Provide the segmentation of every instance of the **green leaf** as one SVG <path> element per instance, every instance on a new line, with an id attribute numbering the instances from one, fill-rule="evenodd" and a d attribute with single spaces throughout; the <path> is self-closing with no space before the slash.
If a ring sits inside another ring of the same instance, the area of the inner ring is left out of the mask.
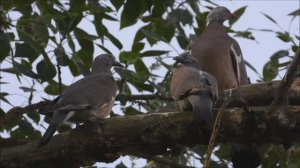
<path id="1" fill-rule="evenodd" d="M 26 115 L 36 123 L 39 123 L 40 119 L 40 115 L 35 111 L 29 111 L 31 112 L 27 112 Z"/>
<path id="2" fill-rule="evenodd" d="M 75 52 L 75 45 L 73 40 L 71 36 L 69 35 L 67 35 L 67 38 L 68 44 L 72 51 Z"/>
<path id="3" fill-rule="evenodd" d="M 262 12 L 261 12 L 264 16 L 272 22 L 278 25 L 278 24 L 273 18 L 266 14 Z"/>
<path id="4" fill-rule="evenodd" d="M 125 4 L 124 5 L 124 9 L 122 13 L 121 14 L 121 22 L 120 27 L 121 29 L 132 25 L 136 23 L 137 21 L 137 19 L 141 13 L 143 8 L 143 0 L 127 0 Z"/>
<path id="5" fill-rule="evenodd" d="M 200 9 L 199 8 L 200 4 L 198 3 L 201 1 L 190 0 L 185 1 L 188 3 L 195 13 L 200 13 Z"/>
<path id="6" fill-rule="evenodd" d="M 231 19 L 229 20 L 229 24 L 232 25 L 243 15 L 247 7 L 248 6 L 243 6 L 245 7 L 242 7 L 233 12 L 233 14 L 237 16 L 239 18 L 235 19 Z"/>
<path id="7" fill-rule="evenodd" d="M 154 17 L 160 17 L 164 14 L 162 13 L 165 13 L 165 4 L 164 6 L 165 1 L 158 0 L 154 0 L 153 2 L 152 0 L 153 6 L 153 7 L 151 15 L 152 19 Z"/>
<path id="8" fill-rule="evenodd" d="M 149 25 L 142 27 L 137 31 L 135 35 L 134 42 L 138 42 L 144 39 L 145 37 L 145 36 L 142 30 L 146 28 L 146 27 L 150 27 L 150 25 Z"/>
<path id="9" fill-rule="evenodd" d="M 143 113 L 130 106 L 128 107 L 126 107 L 124 111 L 125 115 L 138 115 L 143 114 Z"/>
<path id="10" fill-rule="evenodd" d="M 286 50 L 281 50 L 279 51 L 278 51 L 271 56 L 270 59 L 275 60 L 277 60 L 281 58 L 285 57 L 289 55 L 289 52 Z"/>
<path id="11" fill-rule="evenodd" d="M 17 125 L 20 121 L 22 117 L 22 115 L 17 110 L 11 109 L 13 110 L 9 110 L 5 115 L 5 119 L 3 123 L 1 123 L 4 129 L 10 130 L 11 129 Z"/>
<path id="12" fill-rule="evenodd" d="M 38 77 L 37 74 L 34 73 L 31 69 L 32 69 L 31 64 L 24 60 L 23 61 L 22 59 L 21 64 L 14 61 L 13 64 L 14 67 L 17 72 L 25 75 L 32 78 L 36 78 Z"/>
<path id="13" fill-rule="evenodd" d="M 7 93 L 5 92 L 0 92 L 0 100 L 1 100 L 11 105 L 13 105 L 4 97 L 10 94 Z"/>
<path id="14" fill-rule="evenodd" d="M 158 42 L 159 41 L 164 41 L 164 39 L 155 32 L 154 31 L 149 29 L 150 27 L 151 29 L 151 25 L 149 28 L 148 26 L 146 30 L 146 26 L 143 30 L 142 28 L 141 30 L 145 36 L 146 36 L 147 40 L 151 46 Z"/>
<path id="15" fill-rule="evenodd" d="M 58 18 L 54 18 L 55 21 L 57 25 L 58 29 L 59 32 L 64 36 L 65 36 L 75 29 L 77 26 L 81 21 L 83 17 L 83 14 L 81 13 L 76 13 L 78 14 L 72 13 L 72 15 L 66 11 L 63 12 L 59 12 L 60 17 Z"/>
<path id="16" fill-rule="evenodd" d="M 58 65 L 64 66 L 68 66 L 70 62 L 70 60 L 68 56 L 65 52 L 63 47 L 59 47 L 54 50 L 54 51 L 56 58 L 56 62 L 57 60 Z"/>
<path id="17" fill-rule="evenodd" d="M 115 68 L 115 71 L 120 75 L 122 79 L 127 80 L 134 78 L 134 77 L 136 74 L 136 73 L 130 70 L 121 68 Z"/>
<path id="18" fill-rule="evenodd" d="M 300 159 L 299 161 L 300 155 L 300 147 L 299 143 L 297 143 L 295 144 L 288 149 L 287 163 L 287 167 L 296 168 L 300 167 Z"/>
<path id="19" fill-rule="evenodd" d="M 19 127 L 20 129 L 28 134 L 29 134 L 34 131 L 34 129 L 30 123 L 26 120 L 21 120 L 18 125 L 19 125 Z"/>
<path id="20" fill-rule="evenodd" d="M 126 63 L 133 64 L 138 58 L 139 60 L 139 55 L 137 53 L 133 52 L 126 51 L 122 51 L 119 56 L 120 62 L 122 63 Z"/>
<path id="21" fill-rule="evenodd" d="M 269 145 L 265 151 L 261 156 L 264 157 L 260 160 L 262 160 L 262 167 L 274 167 L 274 164 L 278 164 L 278 168 L 279 167 L 287 168 L 286 161 L 288 154 L 287 156 L 287 151 L 284 149 L 282 145 Z"/>
<path id="22" fill-rule="evenodd" d="M 53 95 L 59 95 L 61 94 L 60 89 L 60 84 L 53 80 L 49 81 L 48 87 L 47 85 L 44 91 L 48 94 Z M 63 91 L 66 87 L 63 83 L 62 85 L 62 89 Z"/>
<path id="23" fill-rule="evenodd" d="M 283 32 L 285 33 L 281 32 L 276 32 L 278 38 L 285 42 L 290 42 L 291 40 L 291 38 L 288 32 Z"/>
<path id="24" fill-rule="evenodd" d="M 36 89 L 22 86 L 20 87 L 19 88 L 25 92 L 32 92 L 36 91 Z"/>
<path id="25" fill-rule="evenodd" d="M 292 50 L 295 54 L 299 48 L 299 46 L 295 45 L 292 46 Z"/>
<path id="26" fill-rule="evenodd" d="M 54 65 L 48 60 L 43 60 L 41 61 L 37 64 L 36 68 L 38 75 L 39 78 L 43 81 L 48 81 L 52 79 L 56 76 L 56 70 Z"/>
<path id="27" fill-rule="evenodd" d="M 133 86 L 137 87 L 136 88 L 139 92 L 144 91 L 154 92 L 154 86 L 150 84 L 147 84 L 142 82 L 129 80 L 128 82 L 130 82 Z"/>
<path id="28" fill-rule="evenodd" d="M 220 149 L 213 153 L 215 154 L 215 155 L 222 159 L 230 160 L 230 149 L 228 145 L 220 144 L 219 148 Z"/>
<path id="29" fill-rule="evenodd" d="M 80 75 L 80 73 L 78 69 L 74 59 L 72 60 L 71 58 L 71 61 L 69 65 L 69 68 L 73 76 L 75 77 Z"/>
<path id="30" fill-rule="evenodd" d="M 141 57 L 148 57 L 151 56 L 149 57 L 154 56 L 159 56 L 167 53 L 171 51 L 157 50 L 149 50 L 147 51 L 146 51 L 140 54 Z"/>
<path id="31" fill-rule="evenodd" d="M 176 37 L 177 41 L 179 45 L 182 49 L 188 49 L 189 45 L 189 40 L 183 36 L 181 35 L 177 36 Z"/>
<path id="32" fill-rule="evenodd" d="M 290 16 L 299 16 L 300 14 L 300 9 L 298 9 L 288 14 Z"/>
<path id="33" fill-rule="evenodd" d="M 109 33 L 106 34 L 106 35 L 110 40 L 117 48 L 121 50 L 123 47 L 122 43 L 115 37 L 111 34 Z"/>
<path id="34" fill-rule="evenodd" d="M 80 57 L 76 56 L 73 56 L 74 63 L 73 65 L 71 61 L 70 67 L 69 65 L 71 71 L 75 72 L 75 76 L 76 74 L 77 76 L 81 74 L 85 76 L 89 74 L 90 72 L 89 67 L 92 65 L 90 64 L 88 68 L 88 65 L 80 58 L 83 57 L 84 57 L 84 52 L 83 54 L 84 50 L 80 50 L 83 51 L 83 52 L 77 52 L 76 55 L 80 54 Z M 91 58 L 91 62 L 92 60 L 94 58 Z"/>
<path id="35" fill-rule="evenodd" d="M 17 57 L 28 58 L 32 64 L 32 62 L 40 55 L 27 43 L 16 43 L 16 50 L 15 57 Z"/>
<path id="36" fill-rule="evenodd" d="M 118 19 L 109 15 L 105 14 L 103 14 L 103 18 L 111 21 L 120 21 Z"/>
<path id="37" fill-rule="evenodd" d="M 235 35 L 233 36 L 236 37 L 241 37 L 252 40 L 255 40 L 255 38 L 252 34 L 252 32 L 248 31 L 237 31 Z"/>
<path id="38" fill-rule="evenodd" d="M 278 73 L 278 66 L 275 65 L 278 65 L 278 60 L 274 60 L 274 61 L 271 60 L 269 61 L 264 65 L 263 70 L 263 77 L 265 81 L 269 81 L 273 80 L 277 75 Z"/>
<path id="39" fill-rule="evenodd" d="M 251 65 L 248 61 L 245 61 L 246 66 L 248 67 L 256 73 L 259 74 L 255 67 Z"/>
<path id="40" fill-rule="evenodd" d="M 178 29 L 178 26 L 181 26 L 176 24 L 174 25 L 169 23 L 170 22 L 168 22 L 161 20 L 162 21 L 157 21 L 153 23 L 152 32 L 158 36 L 158 39 L 160 39 L 164 41 L 170 42 L 173 37 L 175 33 L 175 26 L 176 25 Z"/>
<path id="41" fill-rule="evenodd" d="M 203 32 L 206 26 L 206 18 L 208 14 L 208 12 L 205 12 L 201 13 L 197 13 L 196 18 L 197 23 L 198 27 L 197 30 L 195 27 L 194 30 L 195 34 L 198 35 L 202 32 Z"/>
<path id="42" fill-rule="evenodd" d="M 81 39 L 85 39 L 89 41 L 92 41 L 98 39 L 98 38 L 97 36 L 88 34 L 87 32 L 79 28 L 75 28 L 74 31 L 74 33 L 76 37 Z"/>
<path id="43" fill-rule="evenodd" d="M 142 50 L 144 49 L 145 43 L 141 42 L 136 42 L 132 45 L 132 49 L 130 49 L 134 52 L 138 53 Z"/>
<path id="44" fill-rule="evenodd" d="M 82 65 L 86 67 L 85 69 L 89 69 L 91 67 L 93 59 L 94 47 L 92 39 L 89 38 L 91 37 L 93 37 L 81 29 L 77 28 L 76 28 L 74 32 L 75 35 L 81 47 L 81 49 L 80 50 L 76 52 L 75 57 L 80 58 L 83 62 L 83 64 L 80 63 L 80 65 Z"/>
<path id="45" fill-rule="evenodd" d="M 110 1 L 116 9 L 117 10 L 119 10 L 122 5 L 124 4 L 124 0 L 112 0 Z"/>
<path id="46" fill-rule="evenodd" d="M 30 15 L 32 11 L 32 9 L 31 4 L 35 1 L 33 0 L 25 0 L 21 2 L 19 2 L 15 0 L 13 1 L 15 8 L 14 10 L 21 12 L 24 15 Z"/>
<path id="47" fill-rule="evenodd" d="M 136 69 L 138 79 L 144 82 L 149 78 L 150 73 L 148 69 L 144 63 L 140 58 L 139 60 L 138 60 L 134 63 L 135 71 Z"/>
<path id="48" fill-rule="evenodd" d="M 193 17 L 191 13 L 186 9 L 178 8 L 172 12 L 169 16 L 170 18 L 167 19 L 172 20 L 173 24 L 175 24 L 179 21 L 180 22 L 184 25 L 192 25 L 193 21 Z"/>
<path id="49" fill-rule="evenodd" d="M 113 53 L 107 48 L 103 45 L 97 44 L 96 45 L 101 48 L 104 52 L 111 54 Z"/>
<path id="50" fill-rule="evenodd" d="M 84 11 L 85 6 L 85 2 L 87 1 L 84 0 L 70 0 L 70 7 L 69 11 L 76 13 L 82 13 L 80 12 Z"/>
<path id="51" fill-rule="evenodd" d="M 127 168 L 127 166 L 121 161 L 120 163 L 116 165 L 116 168 Z"/>
<path id="52" fill-rule="evenodd" d="M 0 52 L 0 63 L 7 57 L 9 53 L 11 48 L 10 45 L 10 41 L 7 35 L 1 30 L 0 31 L 0 45 L 1 43 Z"/>

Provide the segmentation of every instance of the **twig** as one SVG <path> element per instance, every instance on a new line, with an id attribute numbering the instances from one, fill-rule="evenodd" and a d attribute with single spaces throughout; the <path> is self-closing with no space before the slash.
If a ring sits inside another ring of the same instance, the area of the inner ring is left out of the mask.
<path id="1" fill-rule="evenodd" d="M 59 64 L 55 65 L 57 66 L 58 74 L 58 78 L 59 88 L 59 92 L 61 95 L 62 91 L 62 83 L 61 72 L 61 68 Z"/>
<path id="2" fill-rule="evenodd" d="M 277 95 L 272 103 L 272 105 L 282 105 L 285 101 L 283 100 L 286 100 L 288 95 L 288 91 L 292 84 L 295 78 L 297 73 L 300 69 L 300 53 L 299 49 L 298 49 L 295 56 L 290 64 L 288 69 L 284 77 L 279 86 L 277 91 Z"/>
<path id="3" fill-rule="evenodd" d="M 272 103 L 271 103 L 269 112 L 272 113 L 278 117 L 282 122 L 282 124 L 286 124 L 288 123 L 285 112 L 288 104 L 288 95 L 289 89 L 291 86 L 296 76 L 298 71 L 300 71 L 300 53 L 299 49 L 298 49 L 292 61 L 289 66 L 287 71 L 283 79 L 280 83 L 276 93 L 276 96 Z"/>
<path id="4" fill-rule="evenodd" d="M 220 123 L 222 116 L 223 113 L 228 105 L 234 98 L 235 97 L 231 96 L 227 98 L 219 109 L 214 124 L 211 136 L 209 142 L 206 154 L 204 166 L 205 168 L 209 168 L 210 160 L 212 152 L 216 138 L 220 124 Z"/>

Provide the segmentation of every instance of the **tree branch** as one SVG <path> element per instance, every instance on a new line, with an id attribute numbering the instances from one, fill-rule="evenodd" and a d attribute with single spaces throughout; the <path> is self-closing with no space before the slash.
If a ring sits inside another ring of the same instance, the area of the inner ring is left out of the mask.
<path id="1" fill-rule="evenodd" d="M 253 106 L 265 106 L 270 104 L 274 99 L 276 95 L 275 89 L 277 89 L 281 81 L 271 81 L 273 82 L 260 83 L 242 86 L 230 91 L 230 90 L 225 91 L 224 94 L 221 94 L 216 107 L 220 107 L 223 102 L 225 97 L 228 97 L 229 93 L 234 96 L 238 96 L 242 97 L 246 101 L 248 105 Z M 147 94 L 143 95 L 117 95 L 116 101 L 120 101 L 122 99 L 126 99 L 127 101 L 144 100 L 152 100 L 157 99 L 169 101 L 173 101 L 171 97 L 164 97 L 159 95 L 153 94 Z M 29 112 L 36 111 L 41 108 L 50 104 L 50 101 L 41 101 L 41 102 L 30 105 L 22 108 L 18 107 L 9 110 L 7 114 L 12 113 L 11 116 L 21 115 Z M 300 93 L 300 81 L 295 81 L 292 85 L 289 95 L 289 105 L 297 105 L 300 100 L 299 91 Z M 233 107 L 241 103 L 232 103 L 228 106 Z M 0 120 L 0 124 L 5 121 L 10 119 L 5 117 L 4 120 Z"/>
<path id="2" fill-rule="evenodd" d="M 48 145 L 42 148 L 37 148 L 37 143 L 33 142 L 22 145 L 10 147 L 2 147 L 0 150 L 0 167 L 75 167 L 89 165 L 93 164 L 95 161 L 110 162 L 116 159 L 121 155 L 152 156 L 159 154 L 166 154 L 181 146 L 192 146 L 198 144 L 207 144 L 209 139 L 209 131 L 205 131 L 205 128 L 192 120 L 192 116 L 190 112 L 167 112 L 165 113 L 159 113 L 143 115 L 116 117 L 99 122 L 87 123 L 67 132 L 54 136 Z M 287 115 L 290 121 L 290 125 L 281 126 L 278 119 L 279 118 L 270 116 L 265 112 L 268 106 L 256 107 L 250 107 L 248 112 L 244 112 L 243 108 L 230 108 L 224 111 L 220 128 L 217 137 L 217 143 L 238 142 L 275 143 L 291 143 L 300 141 L 300 106 L 290 106 Z M 247 113 L 251 113 L 255 116 L 255 123 L 249 125 Z M 255 129 L 255 136 L 251 131 Z M 214 109 L 215 115 L 218 109 Z"/>
<path id="3" fill-rule="evenodd" d="M 296 76 L 298 71 L 300 71 L 300 50 L 298 49 L 295 56 L 290 64 L 288 69 L 283 79 L 280 83 L 278 89 L 277 89 L 275 98 L 273 102 L 271 103 L 269 112 L 274 115 L 278 117 L 281 121 L 281 124 L 288 124 L 289 121 L 287 120 L 286 116 L 286 112 L 288 104 L 289 104 L 288 97 L 289 88 L 290 88 Z"/>
<path id="4" fill-rule="evenodd" d="M 272 105 L 281 105 L 286 102 L 288 102 L 284 100 L 286 100 L 288 96 L 289 87 L 290 88 L 295 78 L 298 71 L 300 71 L 300 50 L 298 49 L 292 61 L 289 66 L 289 67 L 283 79 L 284 80 L 281 80 L 279 87 L 278 87 L 276 96 L 273 102 L 272 101 Z"/>

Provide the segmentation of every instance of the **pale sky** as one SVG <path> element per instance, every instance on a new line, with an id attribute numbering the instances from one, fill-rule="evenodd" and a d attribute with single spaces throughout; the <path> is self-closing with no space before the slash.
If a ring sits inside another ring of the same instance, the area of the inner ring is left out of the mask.
<path id="1" fill-rule="evenodd" d="M 291 17 L 287 16 L 287 14 L 298 9 L 300 5 L 298 0 L 284 0 L 280 1 L 278 0 L 274 1 L 270 0 L 258 1 L 252 1 L 248 0 L 242 1 L 236 1 L 218 0 L 214 2 L 222 6 L 224 6 L 233 11 L 243 6 L 248 6 L 243 16 L 234 25 L 233 29 L 242 31 L 248 28 L 255 28 L 270 29 L 278 31 L 282 31 L 281 29 L 288 31 L 293 34 L 300 35 L 299 25 L 300 25 L 299 21 L 300 17 L 298 17 L 290 24 Z M 240 38 L 235 38 L 239 43 L 243 52 L 244 58 L 254 66 L 260 74 L 262 72 L 263 65 L 269 60 L 269 58 L 272 54 L 281 49 L 286 49 L 290 48 L 290 44 L 285 43 L 275 37 L 274 33 L 254 31 L 253 34 L 257 42 Z M 6 98 L 16 106 L 20 105 L 26 107 L 27 103 L 28 94 L 25 94 L 18 88 L 20 85 L 15 76 L 3 74 L 2 72 L 3 81 L 11 83 L 8 85 L 1 85 L 1 90 L 10 93 L 14 94 Z M 140 23 L 132 27 L 120 30 L 117 22 L 115 23 L 108 22 L 110 31 L 114 35 L 123 43 L 123 50 L 130 50 L 135 33 L 142 23 Z M 169 46 L 162 43 L 159 43 L 153 47 L 148 46 L 143 50 L 151 50 L 155 49 L 168 50 L 172 51 L 169 55 L 176 55 L 177 53 Z M 128 157 L 124 157 L 111 164 L 100 164 L 101 167 L 113 167 L 119 163 L 122 159 L 126 166 L 131 167 L 132 163 Z M 79 78 L 74 79 L 67 71 L 63 71 L 63 80 L 67 83 L 71 83 L 79 79 Z M 79 25 L 91 34 L 96 34 L 92 27 L 85 21 Z M 248 74 L 253 84 L 259 77 L 251 70 L 247 69 Z M 47 96 L 40 91 L 34 95 L 34 102 L 39 102 L 42 96 L 48 98 Z M 261 12 L 267 14 L 277 21 L 281 28 L 280 28 L 263 16 Z M 120 51 L 111 44 L 107 43 L 107 47 L 112 51 L 115 56 L 118 56 Z M 135 162 L 136 167 L 140 167 L 145 164 L 145 160 L 141 160 Z M 1 107 L 5 110 L 9 109 L 12 107 L 1 101 Z M 173 39 L 172 44 L 180 54 L 182 51 Z M 22 85 L 30 87 L 31 81 L 28 79 L 22 82 Z M 103 51 L 96 49 L 95 51 L 96 55 L 103 53 Z M 9 65 L 3 63 L 1 69 Z M 149 65 L 152 60 L 148 59 L 147 65 Z M 170 59 L 166 59 L 170 63 L 174 62 Z M 41 85 L 38 89 L 42 90 Z"/>

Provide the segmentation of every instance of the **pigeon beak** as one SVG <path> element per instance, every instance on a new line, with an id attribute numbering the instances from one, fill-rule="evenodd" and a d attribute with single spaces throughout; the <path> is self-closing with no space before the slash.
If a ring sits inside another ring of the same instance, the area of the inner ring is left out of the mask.
<path id="1" fill-rule="evenodd" d="M 116 61 L 115 60 L 112 64 L 112 66 L 115 66 L 123 68 L 125 66 L 120 63 Z"/>
<path id="2" fill-rule="evenodd" d="M 238 19 L 238 16 L 233 13 L 231 13 L 230 18 L 231 19 Z"/>
<path id="3" fill-rule="evenodd" d="M 173 60 L 177 61 L 175 63 L 175 64 L 179 63 L 182 59 L 182 57 L 180 56 L 175 56 L 177 57 L 173 57 Z"/>

